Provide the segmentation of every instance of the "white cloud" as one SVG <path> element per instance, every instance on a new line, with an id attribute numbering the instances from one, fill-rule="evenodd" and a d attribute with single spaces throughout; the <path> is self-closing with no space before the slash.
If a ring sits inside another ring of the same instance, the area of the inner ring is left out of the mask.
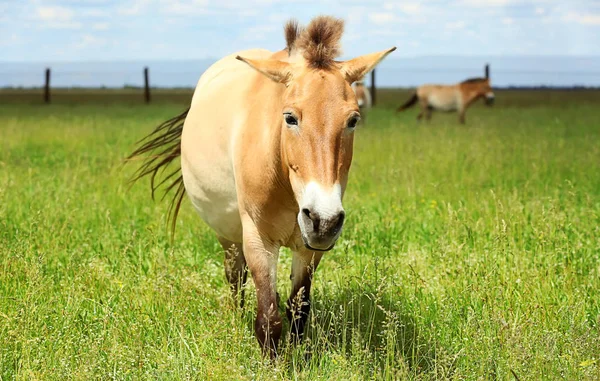
<path id="1" fill-rule="evenodd" d="M 81 40 L 76 43 L 74 47 L 81 49 L 91 47 L 97 47 L 106 45 L 106 39 L 97 37 L 89 34 L 84 34 L 86 35 L 81 36 Z"/>
<path id="2" fill-rule="evenodd" d="M 259 14 L 259 11 L 256 9 L 243 9 L 238 12 L 240 17 L 251 17 L 255 16 Z"/>
<path id="3" fill-rule="evenodd" d="M 390 23 L 396 20 L 396 18 L 394 14 L 390 13 L 378 12 L 373 12 L 375 13 L 370 13 L 368 16 L 370 21 L 378 25 Z"/>
<path id="4" fill-rule="evenodd" d="M 272 23 L 282 25 L 289 19 L 289 15 L 284 13 L 272 13 L 268 15 L 267 20 Z"/>
<path id="5" fill-rule="evenodd" d="M 207 8 L 208 2 L 207 0 L 177 0 L 175 1 L 172 0 L 168 1 L 163 1 L 163 5 L 162 10 L 166 13 L 177 15 L 198 15 L 205 14 L 209 13 Z"/>
<path id="6" fill-rule="evenodd" d="M 408 48 L 410 41 L 419 41 L 421 48 L 410 50 L 412 54 L 441 54 L 451 51 L 458 51 L 462 54 L 477 54 L 481 51 L 490 54 L 519 53 L 526 45 L 532 54 L 539 52 L 585 54 L 599 54 L 597 37 L 590 30 L 600 24 L 600 10 L 589 5 L 590 0 L 577 0 L 565 3 L 554 0 L 453 0 L 447 3 L 422 0 L 338 0 L 225 0 L 219 1 L 193 0 L 0 0 L 0 44 L 9 43 L 13 31 L 27 40 L 12 44 L 4 50 L 3 58 L 24 56 L 22 46 L 42 46 L 51 51 L 65 49 L 65 58 L 82 59 L 106 52 L 112 58 L 128 58 L 138 56 L 159 58 L 173 51 L 173 57 L 186 56 L 216 56 L 234 49 L 252 47 L 278 48 L 283 42 L 281 26 L 290 16 L 296 17 L 305 25 L 316 13 L 332 14 L 346 19 L 345 50 L 348 55 L 358 55 L 370 50 L 375 42 L 385 47 L 387 42 Z M 189 39 L 206 41 L 201 50 L 195 49 L 191 52 L 181 48 Z M 168 45 L 163 49 L 129 49 L 128 40 L 151 47 L 159 42 Z M 57 28 L 79 29 L 78 33 L 53 33 Z M 149 32 L 140 35 L 139 30 L 152 23 Z M 89 46 L 73 57 L 76 45 L 80 47 Z M 112 46 L 117 40 L 122 42 L 118 49 Z"/>
<path id="7" fill-rule="evenodd" d="M 590 14 L 592 13 L 585 14 L 574 12 L 570 12 L 564 17 L 564 21 L 573 22 L 584 25 L 600 25 L 600 14 Z"/>
<path id="8" fill-rule="evenodd" d="M 420 13 L 421 11 L 421 4 L 417 3 L 407 3 L 399 5 L 399 9 L 404 13 L 410 15 L 415 15 Z"/>
<path id="9" fill-rule="evenodd" d="M 348 26 L 358 25 L 363 21 L 364 17 L 364 13 L 362 9 L 350 9 L 346 15 L 345 19 Z"/>
<path id="10" fill-rule="evenodd" d="M 15 45 L 19 44 L 23 42 L 23 40 L 20 36 L 15 33 L 13 33 L 9 35 L 5 35 L 1 37 L 0 38 L 0 46 L 8 46 Z"/>
<path id="11" fill-rule="evenodd" d="M 77 22 L 73 21 L 71 22 L 52 22 L 44 24 L 43 26 L 48 28 L 57 29 L 81 29 L 83 25 L 82 24 L 81 22 Z"/>
<path id="12" fill-rule="evenodd" d="M 48 22 L 68 22 L 72 20 L 74 12 L 69 8 L 58 6 L 47 6 L 45 7 L 38 7 L 36 10 L 36 14 L 38 19 Z"/>
<path id="13" fill-rule="evenodd" d="M 90 17 L 106 17 L 110 14 L 106 11 L 101 9 L 94 8 L 90 8 L 92 9 L 85 9 L 81 11 L 81 15 L 83 16 Z"/>
<path id="14" fill-rule="evenodd" d="M 278 25 L 277 26 L 273 24 L 267 25 L 259 25 L 248 28 L 242 32 L 242 39 L 246 41 L 259 41 L 267 39 L 268 35 L 276 33 L 280 29 Z"/>
<path id="15" fill-rule="evenodd" d="M 393 2 L 387 2 L 383 4 L 383 8 L 388 11 L 396 10 L 400 10 L 403 14 L 410 15 L 415 15 L 423 13 L 423 8 L 419 2 L 414 2 L 409 3 L 404 3 L 400 4 Z"/>
<path id="16" fill-rule="evenodd" d="M 519 0 L 459 0 L 456 4 L 461 5 L 481 8 L 492 7 L 501 7 L 519 2 Z"/>
<path id="17" fill-rule="evenodd" d="M 467 24 L 463 21 L 458 21 L 454 22 L 449 22 L 445 24 L 446 29 L 453 30 L 457 30 L 464 29 L 466 25 Z"/>
<path id="18" fill-rule="evenodd" d="M 74 20 L 74 11 L 70 8 L 59 6 L 43 6 L 36 8 L 34 18 L 40 22 L 40 24 L 43 28 L 62 29 L 80 29 L 83 25 L 79 22 Z"/>
<path id="19" fill-rule="evenodd" d="M 406 34 L 401 31 L 400 31 L 396 28 L 392 29 L 372 29 L 367 31 L 366 34 L 370 36 L 378 36 L 392 38 L 398 38 L 405 35 Z"/>
<path id="20" fill-rule="evenodd" d="M 149 4 L 149 0 L 135 0 L 130 4 L 122 6 L 117 9 L 117 13 L 118 13 L 122 15 L 137 15 L 141 13 Z"/>
<path id="21" fill-rule="evenodd" d="M 108 22 L 100 22 L 92 24 L 92 29 L 97 30 L 108 30 L 110 25 Z"/>

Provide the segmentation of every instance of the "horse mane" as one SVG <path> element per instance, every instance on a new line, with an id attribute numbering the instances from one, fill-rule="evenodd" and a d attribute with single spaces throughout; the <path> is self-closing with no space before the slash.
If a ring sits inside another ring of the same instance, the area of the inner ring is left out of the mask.
<path id="1" fill-rule="evenodd" d="M 297 40 L 301 33 L 302 29 L 296 19 L 291 19 L 284 25 L 284 31 L 286 42 L 286 49 L 290 56 L 295 49 Z"/>
<path id="2" fill-rule="evenodd" d="M 319 69 L 328 69 L 334 66 L 334 59 L 338 57 L 341 53 L 340 41 L 344 30 L 344 24 L 343 20 L 328 16 L 318 16 L 313 19 L 306 28 L 301 31 L 297 43 L 297 47 L 303 51 L 303 55 L 309 66 Z M 286 40 L 288 30 L 286 25 Z"/>
<path id="3" fill-rule="evenodd" d="M 481 77 L 474 77 L 465 80 L 459 83 L 463 84 L 472 83 L 477 83 L 484 82 L 488 79 Z"/>

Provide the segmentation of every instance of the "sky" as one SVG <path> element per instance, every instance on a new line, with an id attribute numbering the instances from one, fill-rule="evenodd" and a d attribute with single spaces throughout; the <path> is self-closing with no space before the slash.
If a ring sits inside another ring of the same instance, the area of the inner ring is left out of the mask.
<path id="1" fill-rule="evenodd" d="M 325 14 L 337 16 L 346 20 L 346 30 L 343 40 L 343 59 L 394 46 L 398 47 L 395 57 L 442 56 L 495 56 L 518 55 L 567 56 L 600 56 L 600 0 L 421 0 L 403 1 L 351 0 L 286 1 L 268 0 L 0 0 L 0 62 L 91 61 L 189 59 L 217 58 L 243 49 L 259 47 L 274 50 L 284 48 L 282 26 L 291 16 L 306 24 L 314 15 Z"/>

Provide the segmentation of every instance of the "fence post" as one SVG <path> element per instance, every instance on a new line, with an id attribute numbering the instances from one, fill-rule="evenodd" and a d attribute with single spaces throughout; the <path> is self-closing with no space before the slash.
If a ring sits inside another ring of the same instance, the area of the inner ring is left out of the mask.
<path id="1" fill-rule="evenodd" d="M 45 73 L 45 77 L 44 96 L 44 102 L 48 104 L 49 102 L 50 104 L 50 79 L 51 73 L 50 68 L 46 68 Z"/>
<path id="2" fill-rule="evenodd" d="M 374 68 L 371 72 L 371 94 L 372 106 L 375 106 L 376 102 L 376 94 L 375 75 L 375 70 Z"/>
<path id="3" fill-rule="evenodd" d="M 146 103 L 150 103 L 150 95 L 149 76 L 149 71 L 148 67 L 145 67 L 144 70 L 144 75 L 145 89 L 144 93 L 145 97 L 145 101 Z"/>
<path id="4" fill-rule="evenodd" d="M 488 79 L 489 79 L 490 73 L 490 67 L 489 63 L 486 63 L 484 71 L 485 71 L 485 78 Z"/>

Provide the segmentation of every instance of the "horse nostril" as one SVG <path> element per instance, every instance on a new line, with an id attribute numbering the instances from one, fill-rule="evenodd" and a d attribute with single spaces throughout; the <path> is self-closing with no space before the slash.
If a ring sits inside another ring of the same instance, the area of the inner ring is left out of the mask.
<path id="1" fill-rule="evenodd" d="M 313 225 L 313 230 L 315 231 L 319 231 L 320 219 L 318 215 L 318 214 L 312 212 L 307 208 L 303 208 L 302 211 L 304 215 L 305 215 L 312 221 Z"/>
<path id="2" fill-rule="evenodd" d="M 337 218 L 337 221 L 335 221 L 333 229 L 335 235 L 342 227 L 345 219 L 345 212 L 343 211 L 341 212 L 340 212 L 336 218 Z"/>

